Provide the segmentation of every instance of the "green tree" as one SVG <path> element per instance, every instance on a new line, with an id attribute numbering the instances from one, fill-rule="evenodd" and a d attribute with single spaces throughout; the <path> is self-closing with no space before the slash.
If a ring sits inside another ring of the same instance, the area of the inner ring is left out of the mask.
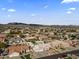
<path id="1" fill-rule="evenodd" d="M 4 43 L 0 42 L 0 48 L 6 48 L 8 46 Z"/>

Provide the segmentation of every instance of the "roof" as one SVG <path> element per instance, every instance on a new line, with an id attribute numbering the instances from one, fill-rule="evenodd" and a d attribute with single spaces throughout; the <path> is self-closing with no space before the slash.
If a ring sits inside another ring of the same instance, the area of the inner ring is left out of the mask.
<path id="1" fill-rule="evenodd" d="M 18 52 L 19 53 L 26 50 L 29 50 L 29 46 L 23 44 L 21 45 L 14 45 L 10 46 L 6 49 L 8 52 L 10 54 L 14 52 Z"/>
<path id="2" fill-rule="evenodd" d="M 6 37 L 6 35 L 4 34 L 0 34 L 0 37 Z"/>

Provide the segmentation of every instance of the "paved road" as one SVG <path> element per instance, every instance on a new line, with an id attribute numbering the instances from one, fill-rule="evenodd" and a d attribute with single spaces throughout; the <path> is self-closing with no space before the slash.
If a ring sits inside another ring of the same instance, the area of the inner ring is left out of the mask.
<path id="1" fill-rule="evenodd" d="M 39 58 L 37 59 L 59 59 L 57 58 L 63 56 L 61 55 L 72 54 L 79 55 L 79 50 L 75 50 L 73 51 L 67 52 L 58 54 L 45 57 Z"/>

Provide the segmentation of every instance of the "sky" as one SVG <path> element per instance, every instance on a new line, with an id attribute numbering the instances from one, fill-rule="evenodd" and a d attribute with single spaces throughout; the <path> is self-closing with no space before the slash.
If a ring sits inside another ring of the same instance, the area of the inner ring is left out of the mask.
<path id="1" fill-rule="evenodd" d="M 0 0 L 0 23 L 4 23 L 3 24 L 11 22 L 18 22 L 30 24 L 32 23 L 33 24 L 39 24 L 54 25 L 79 25 L 79 0 Z"/>

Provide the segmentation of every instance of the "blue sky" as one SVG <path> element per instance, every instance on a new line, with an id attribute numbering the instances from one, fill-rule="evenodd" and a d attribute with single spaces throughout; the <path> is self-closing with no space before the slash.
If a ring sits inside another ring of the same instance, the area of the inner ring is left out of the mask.
<path id="1" fill-rule="evenodd" d="M 15 22 L 30 23 L 39 24 L 45 24 L 52 25 L 50 24 L 59 25 L 79 25 L 79 0 L 0 0 L 0 23 L 4 23 Z"/>

